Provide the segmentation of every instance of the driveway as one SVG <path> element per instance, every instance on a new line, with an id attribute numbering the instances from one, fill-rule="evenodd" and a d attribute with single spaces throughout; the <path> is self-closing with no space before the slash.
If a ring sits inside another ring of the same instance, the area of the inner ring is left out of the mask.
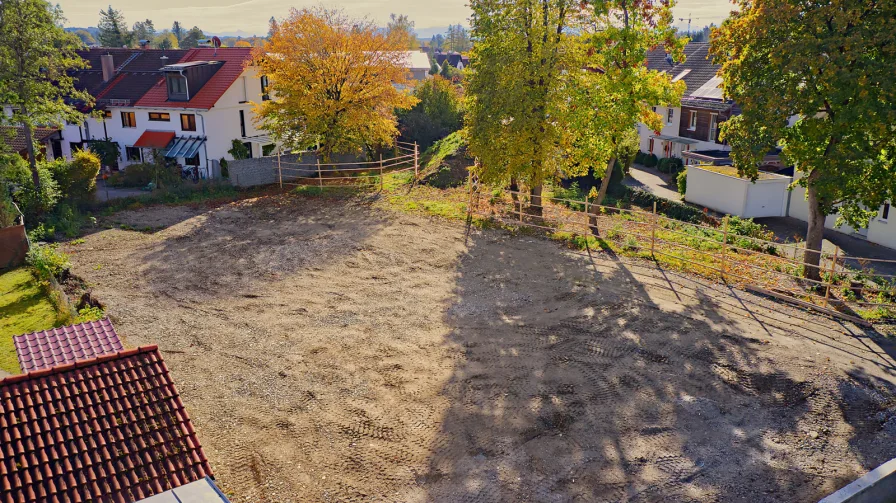
<path id="1" fill-rule="evenodd" d="M 622 183 L 627 186 L 644 190 L 660 197 L 672 200 L 677 202 L 681 200 L 677 188 L 677 184 L 672 175 L 662 173 L 654 168 L 650 168 L 637 164 L 633 164 L 630 170 L 629 176 L 624 178 Z"/>

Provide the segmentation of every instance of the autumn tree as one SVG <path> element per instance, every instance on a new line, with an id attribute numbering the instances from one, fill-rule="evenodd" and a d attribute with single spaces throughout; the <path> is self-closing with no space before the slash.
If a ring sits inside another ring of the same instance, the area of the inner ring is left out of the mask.
<path id="1" fill-rule="evenodd" d="M 164 50 L 171 49 L 175 49 L 179 48 L 179 43 L 175 35 L 171 32 L 165 30 L 156 36 L 153 41 L 155 48 Z"/>
<path id="2" fill-rule="evenodd" d="M 561 137 L 564 133 L 564 125 L 556 116 L 566 98 L 560 91 L 562 82 L 575 68 L 567 64 L 573 37 L 568 32 L 581 3 L 576 0 L 472 0 L 472 30 L 477 43 L 472 49 L 470 71 L 465 85 L 468 111 L 466 119 L 470 152 L 480 160 L 479 176 L 485 183 L 508 184 L 515 192 L 521 183 L 531 188 L 531 212 L 541 214 L 541 189 L 544 182 L 554 176 L 559 168 Z"/>
<path id="3" fill-rule="evenodd" d="M 408 15 L 399 15 L 392 13 L 386 27 L 386 29 L 390 36 L 402 39 L 404 48 L 410 50 L 416 49 L 420 46 L 416 35 L 414 22 L 409 20 Z"/>
<path id="4" fill-rule="evenodd" d="M 178 21 L 174 21 L 172 25 L 171 32 L 176 38 L 179 44 L 184 37 L 187 32 Z"/>
<path id="5" fill-rule="evenodd" d="M 93 36 L 90 32 L 85 29 L 79 29 L 73 32 L 85 45 L 92 45 L 97 43 L 96 39 Z"/>
<path id="6" fill-rule="evenodd" d="M 739 9 L 712 34 L 712 55 L 721 66 L 725 94 L 741 106 L 742 114 L 722 123 L 720 137 L 731 145 L 733 162 L 741 174 L 755 178 L 760 162 L 769 149 L 780 145 L 782 159 L 803 174 L 796 183 L 805 188 L 809 211 L 804 275 L 818 281 L 825 217 L 839 211 L 838 221 L 865 228 L 880 205 L 896 196 L 896 135 L 893 130 L 896 123 L 896 3 L 858 0 L 828 0 L 811 5 L 797 0 L 738 0 Z"/>
<path id="7" fill-rule="evenodd" d="M 233 47 L 237 47 L 250 48 L 252 47 L 252 44 L 247 41 L 243 40 L 239 40 L 234 43 Z"/>
<path id="8" fill-rule="evenodd" d="M 322 8 L 307 8 L 300 10 L 292 9 L 265 46 L 256 50 L 254 60 L 261 73 L 268 77 L 268 88 L 275 99 L 255 104 L 256 120 L 278 140 L 293 148 L 302 148 L 318 142 L 325 158 L 334 153 L 359 152 L 368 147 L 391 145 L 397 133 L 395 110 L 413 107 L 417 100 L 399 87 L 408 84 L 409 73 L 402 38 L 381 29 L 367 19 L 351 19 L 341 11 Z"/>
<path id="9" fill-rule="evenodd" d="M 80 124 L 84 119 L 83 114 L 67 104 L 65 100 L 79 100 L 90 106 L 94 99 L 85 92 L 76 90 L 69 71 L 86 67 L 87 63 L 74 52 L 82 46 L 76 35 L 65 32 L 61 26 L 63 18 L 61 10 L 42 0 L 3 0 L 0 4 L 0 95 L 2 103 L 12 109 L 12 115 L 0 114 L 0 124 L 24 127 L 28 158 L 35 190 L 40 192 L 40 179 L 37 167 L 33 136 L 33 127 L 52 125 L 63 127 L 67 121 Z"/>
<path id="10" fill-rule="evenodd" d="M 101 45 L 105 47 L 118 47 L 129 46 L 132 39 L 131 34 L 128 30 L 124 16 L 119 10 L 113 9 L 110 4 L 107 10 L 100 10 L 100 19 L 98 25 L 99 32 L 98 39 Z"/>

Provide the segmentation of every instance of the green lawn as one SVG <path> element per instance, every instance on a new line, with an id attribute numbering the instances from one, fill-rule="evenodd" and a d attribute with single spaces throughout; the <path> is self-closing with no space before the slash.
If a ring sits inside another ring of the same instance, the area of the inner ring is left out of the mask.
<path id="1" fill-rule="evenodd" d="M 0 274 L 0 369 L 13 373 L 20 373 L 15 351 L 11 336 L 55 327 L 62 321 L 53 303 L 26 266 Z"/>

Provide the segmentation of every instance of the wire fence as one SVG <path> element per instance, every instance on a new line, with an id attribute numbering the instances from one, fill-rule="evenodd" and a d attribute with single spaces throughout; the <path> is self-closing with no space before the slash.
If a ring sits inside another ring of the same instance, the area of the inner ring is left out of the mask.
<path id="1" fill-rule="evenodd" d="M 316 185 L 321 188 L 363 184 L 367 185 L 379 183 L 382 188 L 385 174 L 414 171 L 415 179 L 419 176 L 419 148 L 416 143 L 396 142 L 394 150 L 397 155 L 384 159 L 381 154 L 379 160 L 336 163 L 320 162 L 319 158 L 313 163 L 300 163 L 283 161 L 278 151 L 277 160 L 278 181 L 281 187 L 288 185 L 299 186 Z"/>
<path id="2" fill-rule="evenodd" d="M 807 253 L 820 255 L 818 266 L 807 261 L 805 243 L 785 243 L 742 234 L 730 226 L 726 216 L 717 227 L 680 221 L 657 213 L 655 204 L 652 212 L 640 209 L 598 205 L 585 201 L 533 195 L 524 192 L 487 188 L 473 181 L 470 186 L 469 215 L 483 217 L 507 226 L 540 229 L 579 246 L 592 245 L 647 258 L 706 277 L 720 280 L 865 324 L 863 317 L 891 317 L 896 311 L 896 275 L 877 273 L 874 269 L 896 261 L 859 257 L 846 257 L 839 248 L 829 251 Z M 805 269 L 818 267 L 820 279 L 814 280 L 804 276 Z"/>

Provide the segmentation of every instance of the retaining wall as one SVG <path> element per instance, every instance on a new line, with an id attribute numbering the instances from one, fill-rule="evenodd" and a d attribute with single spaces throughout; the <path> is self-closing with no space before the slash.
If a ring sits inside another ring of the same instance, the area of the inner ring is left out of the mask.
<path id="1" fill-rule="evenodd" d="M 2 228 L 0 228 L 0 270 L 10 269 L 22 265 L 25 261 L 28 250 L 28 244 L 24 225 L 18 225 Z"/>
<path id="2" fill-rule="evenodd" d="M 246 187 L 279 183 L 279 176 L 276 156 L 270 156 L 249 159 L 228 161 L 228 171 L 231 184 L 240 187 Z M 316 169 L 315 165 L 319 158 L 315 152 L 306 152 L 299 154 L 291 154 L 281 155 L 280 159 L 283 169 L 283 182 L 290 182 L 300 177 L 312 177 L 316 175 Z M 353 155 L 332 155 L 329 163 L 350 163 L 367 161 L 366 159 Z M 305 164 L 310 166 L 293 166 L 288 163 Z M 354 166 L 344 166 L 349 169 Z M 325 167 L 324 169 L 333 169 Z"/>
<path id="3" fill-rule="evenodd" d="M 896 503 L 896 458 L 869 472 L 857 480 L 820 501 L 819 503 Z"/>

